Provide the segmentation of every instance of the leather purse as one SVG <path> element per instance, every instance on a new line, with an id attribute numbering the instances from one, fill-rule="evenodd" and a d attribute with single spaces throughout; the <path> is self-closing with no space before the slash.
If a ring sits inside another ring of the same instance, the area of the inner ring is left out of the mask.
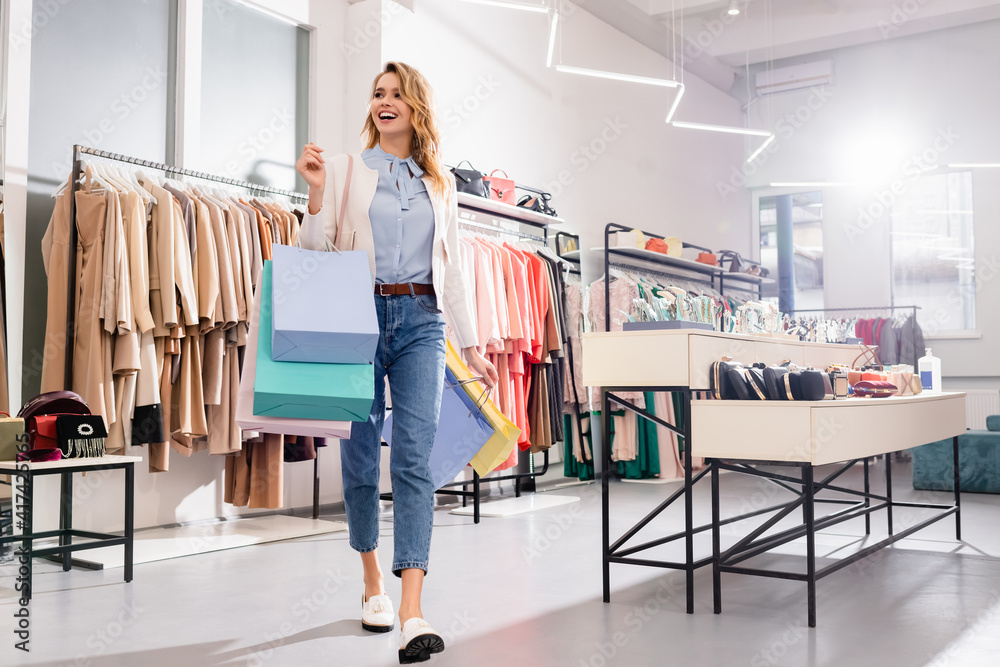
<path id="1" fill-rule="evenodd" d="M 764 364 L 755 364 L 745 370 L 744 376 L 747 382 L 749 398 L 752 400 L 768 400 L 766 384 L 763 373 L 765 369 Z"/>
<path id="2" fill-rule="evenodd" d="M 515 182 L 509 178 L 506 173 L 501 170 L 495 170 L 488 176 L 483 179 L 489 189 L 490 199 L 513 205 L 515 205 Z M 495 176 L 498 172 L 503 174 L 504 178 Z"/>
<path id="3" fill-rule="evenodd" d="M 700 252 L 696 260 L 698 262 L 706 264 L 711 266 L 715 266 L 718 264 L 718 260 L 717 256 L 713 253 L 707 252 Z"/>
<path id="4" fill-rule="evenodd" d="M 814 401 L 823 400 L 826 394 L 822 371 L 814 369 L 793 370 L 782 378 L 787 400 L 806 401 Z"/>
<path id="5" fill-rule="evenodd" d="M 541 213 L 549 216 L 556 217 L 557 213 L 548 203 L 551 199 L 551 194 L 547 193 L 542 193 L 538 195 L 525 195 L 517 202 L 517 206 Z"/>
<path id="6" fill-rule="evenodd" d="M 664 254 L 668 254 L 668 245 L 663 239 L 651 237 L 646 242 L 644 249 Z"/>
<path id="7" fill-rule="evenodd" d="M 62 452 L 57 448 L 45 448 L 41 449 L 34 449 L 18 453 L 17 458 L 17 462 L 27 462 L 38 463 L 43 462 L 58 461 L 62 459 Z"/>
<path id="8" fill-rule="evenodd" d="M 871 381 L 863 380 L 854 385 L 854 395 L 861 398 L 883 398 L 895 395 L 898 389 L 893 383 L 885 381 Z"/>
<path id="9" fill-rule="evenodd" d="M 106 454 L 106 444 L 107 430 L 101 415 L 56 414 L 32 416 L 28 421 L 28 431 L 32 449 L 59 449 L 63 458 L 90 458 L 101 457 Z"/>
<path id="10" fill-rule="evenodd" d="M 747 369 L 740 365 L 726 369 L 726 375 L 733 394 L 725 398 L 740 400 L 751 400 L 751 396 L 750 381 L 747 377 Z"/>
<path id="11" fill-rule="evenodd" d="M 713 362 L 710 369 L 710 380 L 709 378 L 710 390 L 713 398 L 726 400 L 735 398 L 735 392 L 730 382 L 728 372 L 732 369 L 742 368 L 741 364 L 735 362 L 730 358 L 723 358 L 723 360 L 717 362 Z"/>
<path id="12" fill-rule="evenodd" d="M 469 194 L 486 198 L 490 198 L 489 189 L 484 180 L 485 175 L 474 168 L 467 160 L 464 160 L 455 167 L 451 169 L 456 181 L 456 188 L 458 192 Z M 462 164 L 468 164 L 470 169 L 461 169 Z"/>
<path id="13" fill-rule="evenodd" d="M 790 371 L 788 367 L 784 366 L 771 366 L 763 369 L 763 376 L 767 392 L 768 399 L 773 400 L 788 400 L 785 390 L 784 383 L 784 378 Z"/>

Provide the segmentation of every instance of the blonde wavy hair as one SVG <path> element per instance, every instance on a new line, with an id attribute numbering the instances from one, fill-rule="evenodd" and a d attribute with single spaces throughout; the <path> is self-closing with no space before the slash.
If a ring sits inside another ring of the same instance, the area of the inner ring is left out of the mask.
<path id="1" fill-rule="evenodd" d="M 434 193 L 443 197 L 447 196 L 453 182 L 443 165 L 440 153 L 440 141 L 433 101 L 433 92 L 430 85 L 421 73 L 411 66 L 401 62 L 386 62 L 384 69 L 375 78 L 372 84 L 369 100 L 373 99 L 380 78 L 386 73 L 394 73 L 398 77 L 401 99 L 412 109 L 411 122 L 414 130 L 411 148 L 411 155 L 416 163 L 430 180 Z M 375 147 L 380 142 L 380 132 L 368 110 L 362 134 L 369 149 Z"/>

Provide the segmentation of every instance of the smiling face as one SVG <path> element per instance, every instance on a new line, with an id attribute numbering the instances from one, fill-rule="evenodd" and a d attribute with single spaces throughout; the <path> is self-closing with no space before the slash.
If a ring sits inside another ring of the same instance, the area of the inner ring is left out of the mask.
<path id="1" fill-rule="evenodd" d="M 401 97 L 400 86 L 397 74 L 388 71 L 379 78 L 370 105 L 370 113 L 373 121 L 381 136 L 388 138 L 404 135 L 412 136 L 413 130 L 411 119 L 412 109 Z"/>

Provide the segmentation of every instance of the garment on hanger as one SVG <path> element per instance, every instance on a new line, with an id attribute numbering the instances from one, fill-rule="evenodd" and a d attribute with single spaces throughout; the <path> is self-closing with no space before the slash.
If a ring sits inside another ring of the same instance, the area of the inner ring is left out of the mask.
<path id="1" fill-rule="evenodd" d="M 229 502 L 263 508 L 281 507 L 283 461 L 314 459 L 317 442 L 309 438 L 246 434 L 235 424 L 235 404 L 255 287 L 274 243 L 295 243 L 301 217 L 277 201 L 172 181 L 162 184 L 144 174 L 129 175 L 115 168 L 88 164 L 79 187 L 61 191 L 41 245 L 48 281 L 45 353 L 42 363 L 42 391 L 64 389 L 67 286 L 70 269 L 75 272 L 72 388 L 108 424 L 108 453 L 126 453 L 131 446 L 148 445 L 151 472 L 168 471 L 170 450 L 189 457 L 205 449 L 208 454 L 226 456 L 225 498 Z M 78 230 L 76 266 L 68 267 L 70 232 L 74 223 Z M 76 198 L 76 220 L 70 220 L 70 195 Z"/>

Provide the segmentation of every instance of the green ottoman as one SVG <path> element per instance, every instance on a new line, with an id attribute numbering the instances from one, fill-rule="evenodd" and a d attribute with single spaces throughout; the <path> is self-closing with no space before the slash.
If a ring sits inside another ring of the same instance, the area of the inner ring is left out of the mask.
<path id="1" fill-rule="evenodd" d="M 964 492 L 985 493 L 1000 493 L 1000 432 L 988 431 L 967 431 L 959 436 L 960 489 Z M 913 460 L 913 488 L 923 490 L 952 491 L 954 475 L 952 439 L 951 438 L 911 449 Z"/>

